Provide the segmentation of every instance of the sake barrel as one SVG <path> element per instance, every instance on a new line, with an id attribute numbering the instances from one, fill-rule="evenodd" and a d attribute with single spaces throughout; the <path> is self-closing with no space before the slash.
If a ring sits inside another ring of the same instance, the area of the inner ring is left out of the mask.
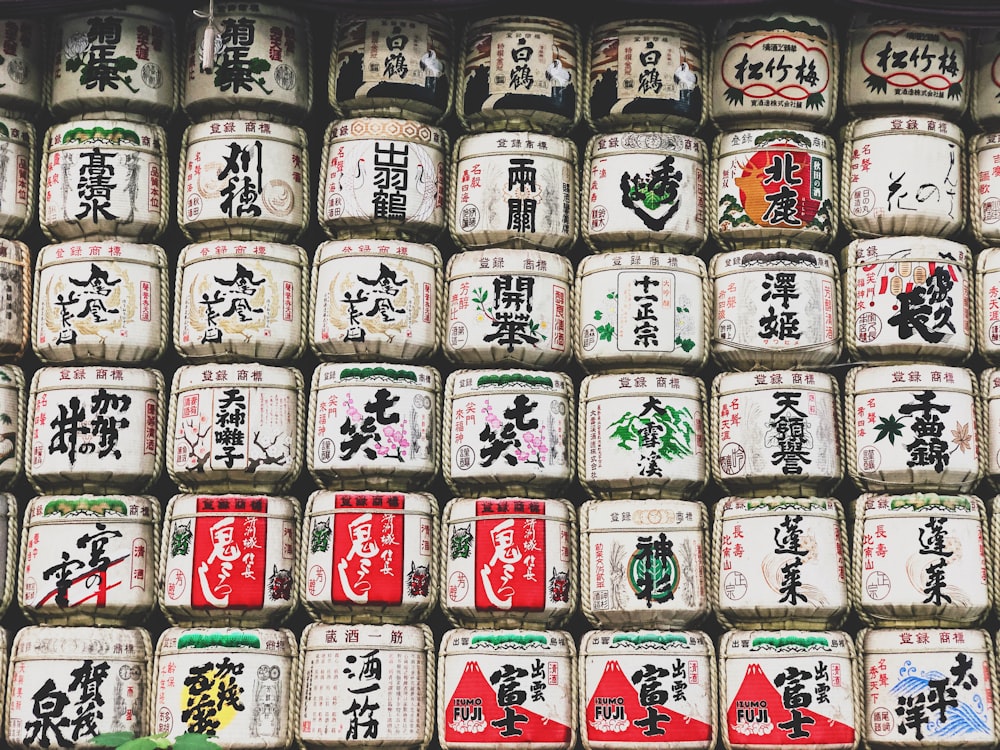
<path id="1" fill-rule="evenodd" d="M 480 15 L 465 22 L 461 35 L 455 96 L 455 114 L 462 129 L 467 132 L 493 131 L 524 128 L 533 131 L 556 134 L 566 133 L 578 124 L 582 115 L 584 92 L 583 73 L 581 69 L 582 33 L 577 23 L 546 15 L 496 15 L 484 17 Z"/>
<path id="2" fill-rule="evenodd" d="M 584 117 L 590 128 L 598 132 L 657 130 L 675 130 L 685 133 L 695 132 L 704 122 L 706 112 L 704 79 L 708 52 L 701 28 L 692 24 L 661 18 L 626 18 L 592 26 L 585 51 L 589 51 L 589 83 L 584 104 Z"/>
<path id="3" fill-rule="evenodd" d="M 381 12 L 374 8 L 372 13 L 338 13 L 331 47 L 328 84 L 328 100 L 337 117 L 398 117 L 439 124 L 451 111 L 457 49 L 453 16 L 443 12 Z"/>
<path id="4" fill-rule="evenodd" d="M 38 253 L 34 276 L 32 348 L 41 361 L 50 365 L 65 363 L 84 364 L 145 364 L 155 362 L 166 349 L 170 302 L 168 260 L 162 247 L 151 244 L 105 240 L 66 242 L 44 246 Z"/>

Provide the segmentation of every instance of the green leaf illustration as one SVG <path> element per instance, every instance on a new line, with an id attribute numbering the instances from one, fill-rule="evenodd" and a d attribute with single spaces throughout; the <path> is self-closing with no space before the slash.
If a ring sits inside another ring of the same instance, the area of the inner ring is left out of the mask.
<path id="1" fill-rule="evenodd" d="M 887 93 L 887 87 L 888 83 L 887 79 L 881 77 L 871 73 L 865 80 L 866 86 L 874 93 L 879 93 L 883 94 Z"/>
<path id="2" fill-rule="evenodd" d="M 612 341 L 616 329 L 609 323 L 603 325 L 596 328 L 599 335 L 599 340 Z"/>
<path id="3" fill-rule="evenodd" d="M 695 340 L 687 339 L 677 336 L 675 340 L 675 345 L 680 346 L 684 352 L 689 352 L 693 349 L 695 345 Z"/>
<path id="4" fill-rule="evenodd" d="M 885 438 L 893 445 L 896 437 L 901 437 L 903 424 L 894 414 L 888 417 L 881 417 L 879 422 L 874 428 L 877 433 L 875 443 Z"/>
<path id="5" fill-rule="evenodd" d="M 126 731 L 120 732 L 112 732 L 99 734 L 90 739 L 90 744 L 101 747 L 116 748 L 128 741 L 134 739 L 134 733 Z"/>
<path id="6" fill-rule="evenodd" d="M 595 310 L 597 311 L 594 311 L 594 320 L 600 321 L 603 317 L 603 312 L 599 310 Z"/>

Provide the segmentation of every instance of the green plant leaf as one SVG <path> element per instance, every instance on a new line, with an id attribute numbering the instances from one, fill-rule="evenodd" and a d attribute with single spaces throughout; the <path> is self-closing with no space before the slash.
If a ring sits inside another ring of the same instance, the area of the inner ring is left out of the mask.
<path id="1" fill-rule="evenodd" d="M 254 75 L 258 75 L 266 71 L 270 70 L 271 66 L 270 63 L 262 58 L 252 58 L 247 61 L 247 69 Z"/>
<path id="2" fill-rule="evenodd" d="M 112 732 L 99 734 L 90 739 L 89 744 L 101 747 L 116 748 L 135 738 L 134 733 L 126 731 L 120 732 Z"/>
<path id="3" fill-rule="evenodd" d="M 597 311 L 594 311 L 594 320 L 600 321 L 603 317 L 603 312 L 599 310 L 595 310 Z"/>
<path id="4" fill-rule="evenodd" d="M 874 428 L 877 434 L 875 442 L 886 439 L 893 445 L 895 437 L 901 437 L 903 424 L 894 414 L 887 417 L 881 417 L 878 424 L 876 424 Z"/>
<path id="5" fill-rule="evenodd" d="M 137 68 L 137 61 L 131 58 L 124 56 L 120 56 L 115 59 L 115 67 L 118 72 L 128 72 Z"/>
<path id="6" fill-rule="evenodd" d="M 174 750 L 218 750 L 219 745 L 212 741 L 209 736 L 197 733 L 185 733 L 177 738 L 173 743 Z"/>
<path id="7" fill-rule="evenodd" d="M 596 328 L 599 335 L 599 340 L 612 341 L 614 335 L 615 329 L 609 322 Z"/>
<path id="8" fill-rule="evenodd" d="M 118 746 L 118 750 L 157 750 L 159 746 L 157 741 L 149 737 L 141 737 L 132 739 Z"/>

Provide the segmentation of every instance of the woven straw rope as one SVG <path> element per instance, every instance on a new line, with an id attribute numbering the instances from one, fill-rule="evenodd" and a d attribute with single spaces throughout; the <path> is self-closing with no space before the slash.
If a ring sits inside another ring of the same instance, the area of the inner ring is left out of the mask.
<path id="1" fill-rule="evenodd" d="M 7 507 L 6 556 L 4 563 L 5 576 L 3 589 L 0 595 L 0 615 L 6 613 L 10 607 L 16 590 L 20 591 L 20 582 L 21 576 L 18 575 L 18 555 L 14 547 L 18 540 L 18 527 L 19 521 L 17 499 L 12 493 L 3 493 L 0 502 L 5 502 Z M 0 675 L 4 672 L 1 664 L 0 665 Z M 26 542 L 22 542 L 22 548 L 26 547 Z"/>

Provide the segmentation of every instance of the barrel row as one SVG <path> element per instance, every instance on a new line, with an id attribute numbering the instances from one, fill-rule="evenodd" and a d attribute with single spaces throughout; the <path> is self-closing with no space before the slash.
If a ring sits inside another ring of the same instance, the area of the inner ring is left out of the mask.
<path id="1" fill-rule="evenodd" d="M 1000 365 L 1000 311 L 997 307 L 1000 249 L 988 247 L 974 259 L 967 245 L 918 235 L 854 241 L 843 249 L 840 262 L 831 253 L 775 248 L 718 253 L 707 264 L 696 256 L 653 252 L 605 253 L 585 257 L 576 267 L 563 255 L 531 250 L 492 249 L 455 254 L 444 263 L 436 246 L 395 240 L 358 239 L 323 242 L 310 259 L 301 246 L 267 242 L 205 241 L 183 247 L 172 278 L 165 251 L 157 245 L 115 241 L 53 243 L 33 254 L 21 241 L 0 241 L 5 317 L 0 343 L 3 359 L 18 362 L 29 346 L 44 364 L 154 364 L 169 345 L 186 361 L 289 363 L 308 348 L 322 360 L 338 362 L 430 363 L 444 359 L 457 366 L 561 368 L 575 362 L 593 374 L 644 370 L 696 374 L 711 364 L 728 369 L 828 369 L 842 361 L 867 364 L 919 361 L 961 365 L 976 355 Z"/>
<path id="2" fill-rule="evenodd" d="M 984 479 L 996 487 L 1000 477 L 995 411 L 1000 407 L 1000 373 L 994 367 L 977 376 L 967 368 L 922 364 L 857 366 L 847 373 L 843 398 L 838 380 L 823 372 L 788 370 L 719 373 L 708 388 L 699 377 L 655 372 L 632 372 L 586 376 L 577 397 L 572 381 L 563 372 L 460 368 L 442 380 L 436 368 L 385 363 L 320 364 L 307 387 L 299 369 L 251 363 L 207 363 L 178 367 L 168 389 L 161 371 L 148 368 L 67 365 L 39 368 L 28 386 L 18 366 L 0 368 L 5 423 L 3 483 L 10 487 L 23 474 L 38 492 L 146 492 L 164 472 L 185 492 L 284 491 L 297 480 L 304 466 L 320 488 L 423 490 L 441 477 L 454 494 L 524 494 L 531 497 L 559 496 L 577 479 L 595 500 L 641 496 L 697 500 L 712 480 L 732 494 L 825 494 L 847 479 L 860 491 L 972 492 Z"/>
<path id="3" fill-rule="evenodd" d="M 971 627 L 983 625 L 997 604 L 993 540 L 998 539 L 997 499 L 985 502 L 975 495 L 863 493 L 848 505 L 849 522 L 839 501 L 831 497 L 723 497 L 710 509 L 698 501 L 639 499 L 588 501 L 577 509 L 567 499 L 481 496 L 451 499 L 440 512 L 435 497 L 421 492 L 318 490 L 302 504 L 295 497 L 257 494 L 177 494 L 168 500 L 162 523 L 159 500 L 149 495 L 40 495 L 28 500 L 20 527 L 14 497 L 4 494 L 6 574 L 2 589 L 4 611 L 13 601 L 29 622 L 50 625 L 142 625 L 157 610 L 173 625 L 278 626 L 294 616 L 300 606 L 315 621 L 359 624 L 426 622 L 436 608 L 456 627 L 561 628 L 580 612 L 593 627 L 672 629 L 707 626 L 821 629 L 841 627 L 852 613 L 871 627 Z"/>
<path id="4" fill-rule="evenodd" d="M 910 18 L 887 19 L 875 13 L 856 11 L 841 28 L 822 17 L 776 12 L 729 16 L 701 25 L 661 18 L 630 18 L 584 28 L 571 18 L 480 14 L 460 24 L 444 13 L 336 14 L 330 54 L 327 100 L 338 114 L 414 117 L 434 124 L 453 112 L 465 131 L 527 127 L 557 134 L 568 132 L 582 121 L 599 132 L 663 128 L 692 132 L 709 120 L 718 127 L 797 124 L 822 130 L 834 120 L 838 104 L 853 114 L 898 110 L 960 119 L 969 108 L 978 126 L 993 127 L 998 121 L 994 100 L 998 85 L 991 72 L 999 51 L 997 30 L 930 26 Z M 152 119 L 167 119 L 179 106 L 194 120 L 218 111 L 267 113 L 291 122 L 307 115 L 313 106 L 312 40 L 307 15 L 272 4 L 223 2 L 182 20 L 158 8 L 135 5 L 60 15 L 47 35 L 39 18 L 5 21 L 4 52 L 9 60 L 0 107 L 32 114 L 46 106 L 56 117 L 103 111 L 134 112 Z"/>
<path id="5" fill-rule="evenodd" d="M 10 648 L 3 735 L 15 747 L 45 747 L 114 730 L 176 738 L 186 731 L 210 735 L 218 747 L 269 750 L 297 742 L 305 748 L 351 747 L 361 738 L 425 748 L 436 726 L 442 749 L 508 746 L 571 750 L 579 740 L 587 750 L 653 747 L 676 742 L 697 750 L 776 749 L 798 744 L 827 749 L 930 747 L 945 740 L 984 750 L 995 746 L 998 737 L 992 696 L 996 656 L 992 637 L 985 630 L 918 628 L 859 632 L 855 639 L 843 631 L 741 630 L 727 632 L 716 643 L 704 632 L 590 630 L 581 634 L 579 644 L 566 631 L 451 630 L 444 633 L 438 649 L 427 626 L 311 624 L 300 637 L 285 629 L 167 628 L 153 645 L 149 632 L 138 628 L 28 627 L 17 633 Z M 77 707 L 77 720 L 60 721 L 52 706 Z"/>
<path id="6" fill-rule="evenodd" d="M 304 129 L 261 117 L 229 117 L 192 124 L 184 130 L 177 174 L 176 222 L 189 241 L 242 240 L 296 242 L 314 219 L 332 240 L 365 237 L 438 243 L 447 237 L 460 249 L 521 248 L 567 253 L 581 238 L 591 252 L 662 250 L 691 254 L 706 249 L 709 238 L 722 250 L 770 247 L 827 250 L 843 233 L 855 239 L 910 234 L 961 240 L 971 234 L 980 248 L 1000 243 L 999 133 L 965 137 L 960 125 L 931 116 L 893 114 L 848 122 L 836 138 L 815 131 L 783 129 L 732 130 L 719 133 L 710 143 L 690 135 L 659 132 L 621 132 L 595 136 L 586 143 L 581 164 L 576 143 L 567 138 L 515 130 L 461 135 L 452 145 L 446 130 L 407 119 L 361 118 L 331 121 L 325 131 L 315 200 L 310 185 L 309 147 Z M 60 121 L 45 132 L 41 169 L 35 170 L 34 126 L 29 121 L 7 117 L 0 123 L 5 152 L 0 167 L 11 170 L 1 204 L 0 235 L 15 239 L 34 221 L 36 170 L 39 227 L 52 242 L 111 239 L 155 243 L 165 232 L 171 215 L 170 164 L 163 128 L 111 114 Z M 926 157 L 915 163 L 907 157 L 917 151 Z"/>

